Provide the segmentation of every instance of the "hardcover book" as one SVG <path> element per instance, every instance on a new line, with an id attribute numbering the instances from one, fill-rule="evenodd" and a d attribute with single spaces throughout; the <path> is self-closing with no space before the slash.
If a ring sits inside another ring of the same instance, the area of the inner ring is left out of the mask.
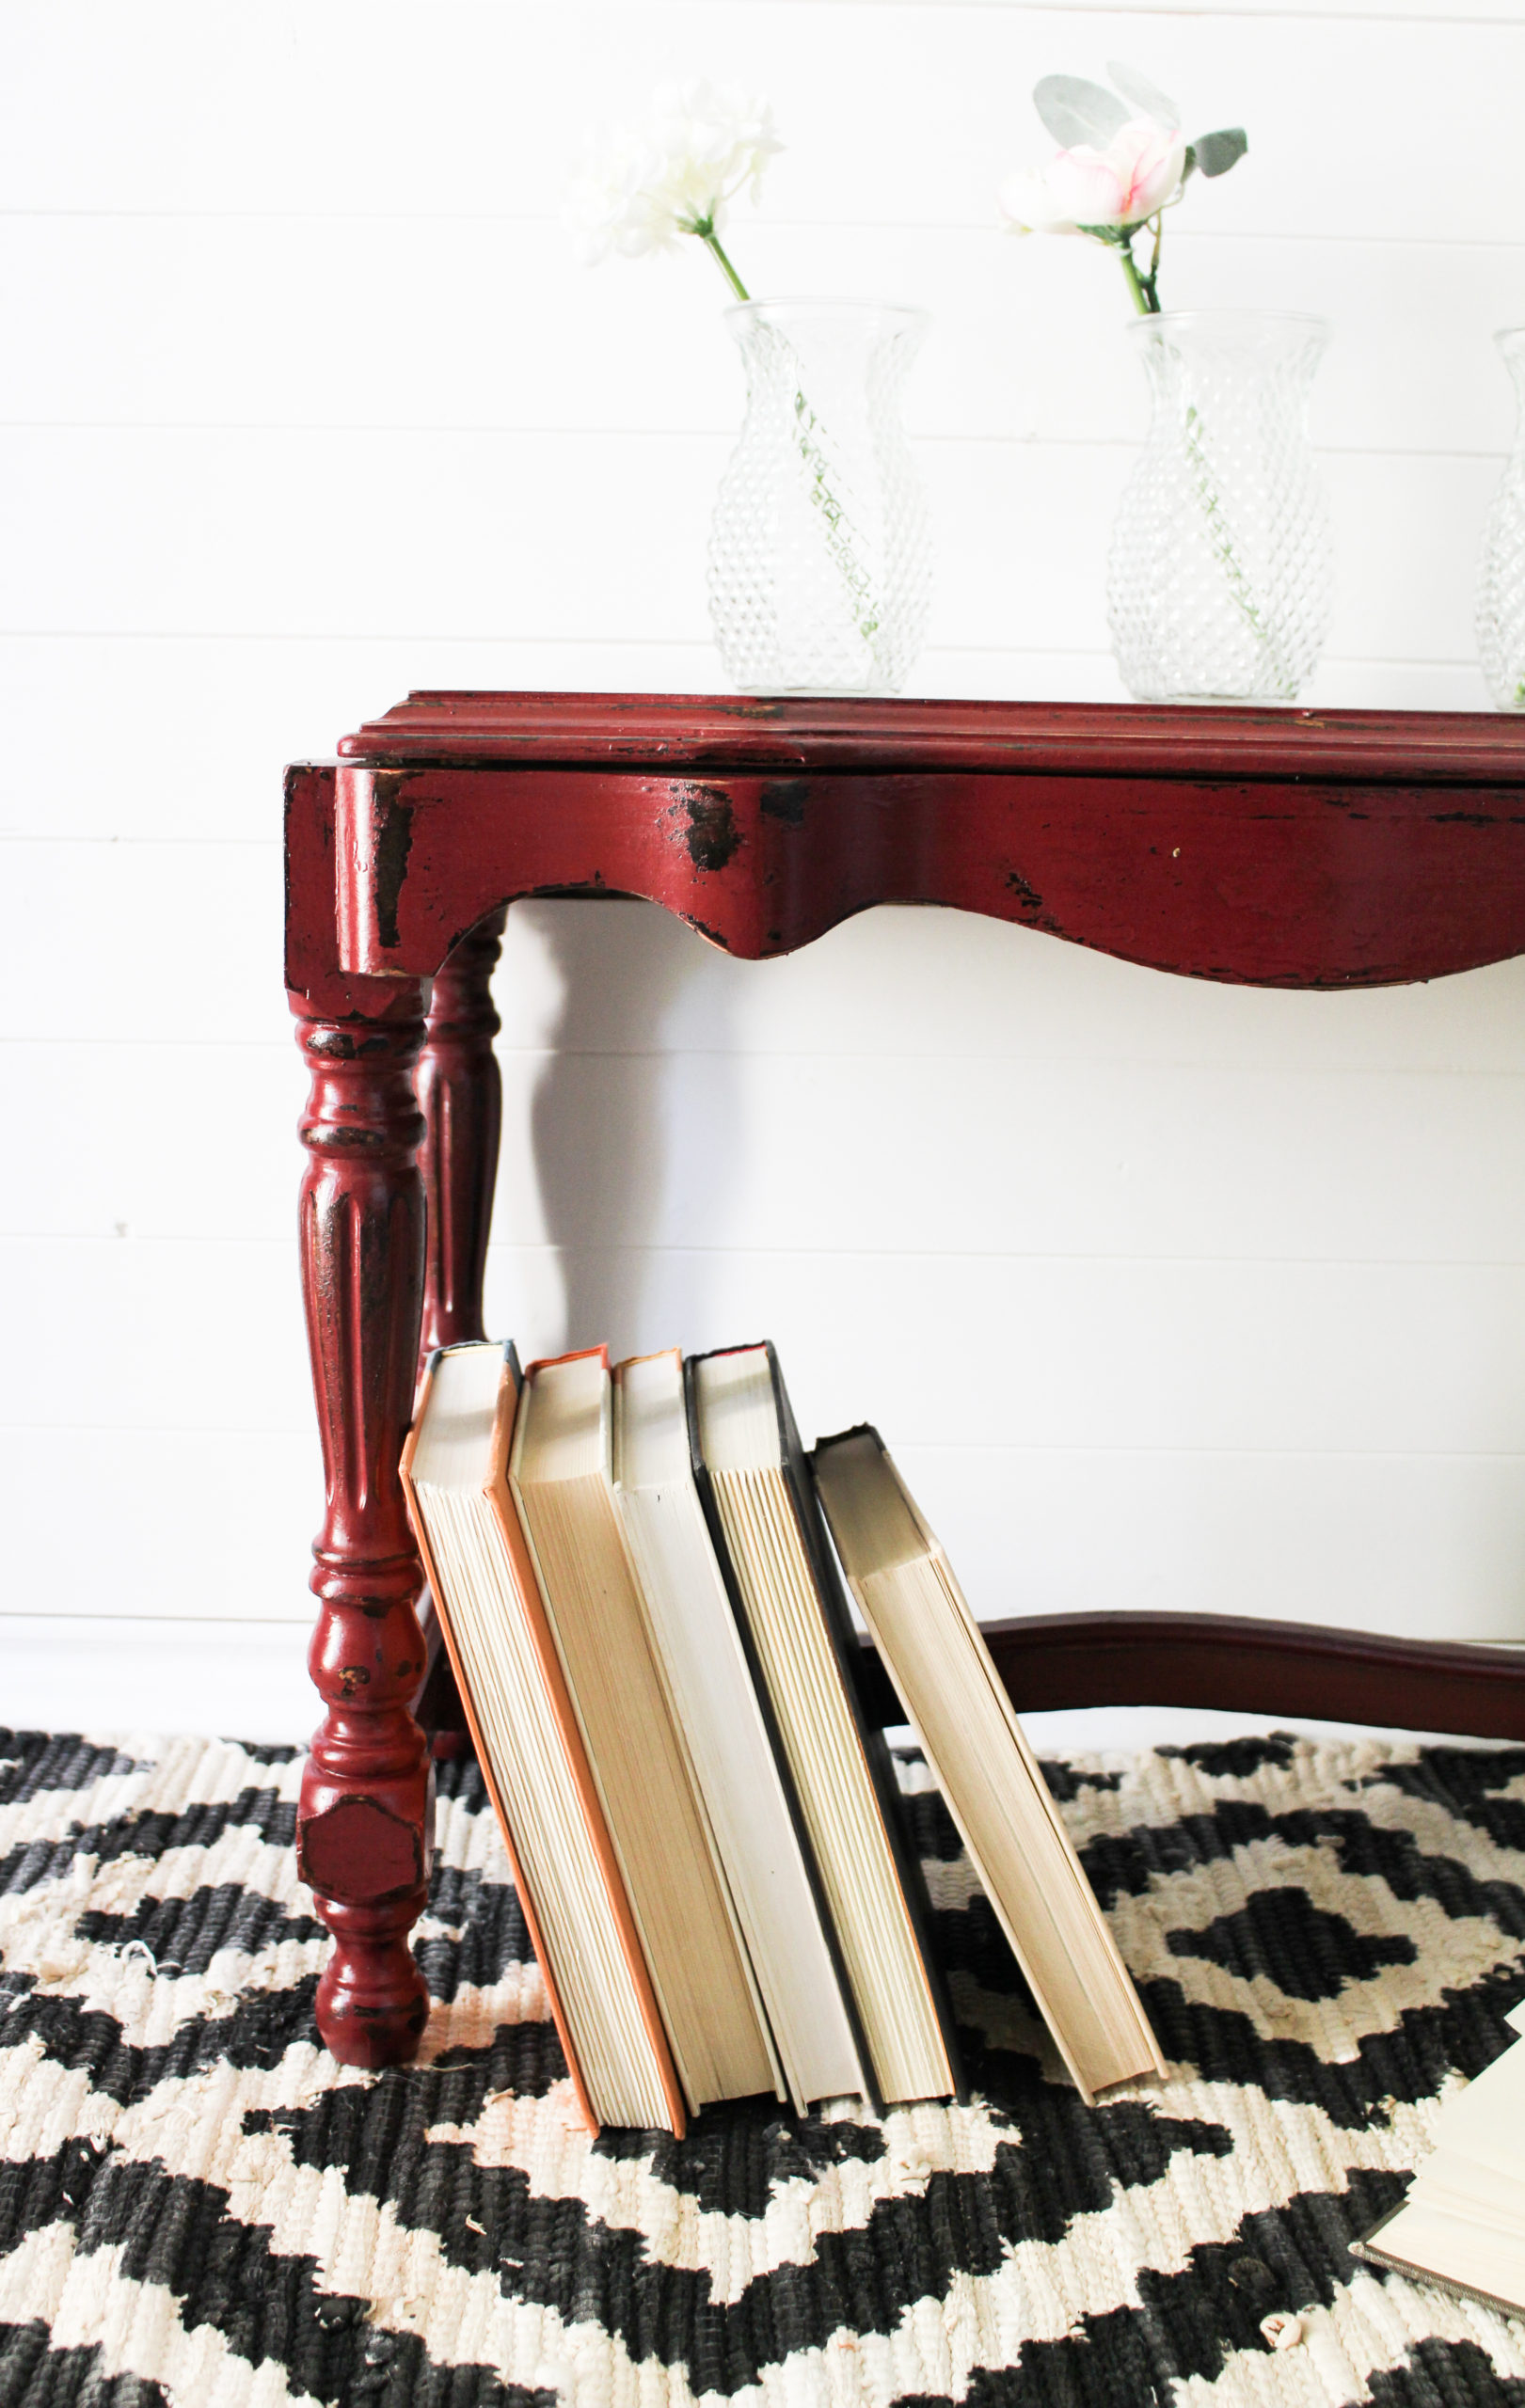
<path id="1" fill-rule="evenodd" d="M 1525 2048 L 1516 2042 L 1442 2107 L 1434 2152 L 1422 2162 L 1406 2199 L 1349 2249 L 1359 2259 L 1420 2280 L 1515 2317 L 1525 2317 Z M 1524 2002 L 1503 2019 L 1517 2034 L 1525 2035 Z"/>
<path id="2" fill-rule="evenodd" d="M 977 1873 L 1062 2055 L 1088 2103 L 1103 2087 L 1164 2070 L 1148 2020 L 972 1613 L 945 1558 L 874 1430 L 864 1426 L 818 1442 L 812 1460 L 821 1505 L 850 1588 Z"/>
<path id="3" fill-rule="evenodd" d="M 711 1501 L 718 1549 L 728 1558 L 760 1690 L 768 1702 L 845 1970 L 879 2103 L 964 2095 L 951 2011 L 930 1941 L 930 1919 L 919 1866 L 902 1824 L 899 1796 L 884 1738 L 865 1710 L 858 1684 L 859 1647 L 834 1568 L 808 1469 L 773 1348 L 768 1343 L 691 1357 L 685 1370 L 695 1478 Z"/>
<path id="4" fill-rule="evenodd" d="M 607 1350 L 600 1348 L 530 1366 L 515 1421 L 508 1475 L 540 1591 L 680 2081 L 690 2106 L 785 2089 L 723 1872 L 624 1536 L 612 1482 L 612 1401 Z"/>
<path id="5" fill-rule="evenodd" d="M 755 1680 L 728 1559 L 714 1543 L 691 1459 L 681 1354 L 675 1350 L 626 1362 L 614 1371 L 614 1484 L 631 1556 L 793 2102 L 802 2114 L 811 2100 L 870 2092 L 862 2038 L 766 1693 Z"/>
<path id="6" fill-rule="evenodd" d="M 686 2129 L 682 2092 L 580 1724 L 507 1480 L 507 1463 L 522 1382 L 513 1347 L 469 1342 L 432 1356 L 401 1465 L 405 1495 L 486 1787 L 502 1830 L 518 1897 L 580 2107 L 590 2123 Z"/>

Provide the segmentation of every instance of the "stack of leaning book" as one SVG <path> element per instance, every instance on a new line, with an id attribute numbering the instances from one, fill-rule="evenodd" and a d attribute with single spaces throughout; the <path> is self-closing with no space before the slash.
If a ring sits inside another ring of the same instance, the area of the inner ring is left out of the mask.
<path id="1" fill-rule="evenodd" d="M 857 2095 L 873 2107 L 964 2095 L 953 2020 L 931 1942 L 929 1906 L 886 1745 L 859 1694 L 860 1644 L 837 1574 L 838 1560 L 1021 1970 L 1083 2095 L 1161 2069 L 1150 2025 L 952 1572 L 872 1429 L 850 1430 L 804 1453 L 770 1344 L 683 1358 L 675 1350 L 611 1366 L 604 1348 L 520 1368 L 513 1348 L 484 1342 L 445 1348 L 430 1360 L 402 1467 L 410 1513 L 579 2102 L 590 2125 L 684 2128 L 704 2104 L 768 2092 L 795 2106 Z"/>

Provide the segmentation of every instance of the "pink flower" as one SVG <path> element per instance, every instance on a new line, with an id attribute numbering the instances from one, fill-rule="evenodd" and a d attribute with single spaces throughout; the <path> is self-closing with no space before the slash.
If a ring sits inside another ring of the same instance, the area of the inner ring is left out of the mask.
<path id="1" fill-rule="evenodd" d="M 1101 229 L 1125 230 L 1143 222 L 1177 196 L 1184 172 L 1185 144 L 1182 135 L 1146 119 L 1133 119 L 1120 126 L 1104 151 L 1084 144 L 1059 150 L 1042 171 L 1012 174 L 1000 188 L 1000 202 L 1008 220 L 1016 230 L 1072 233 Z"/>

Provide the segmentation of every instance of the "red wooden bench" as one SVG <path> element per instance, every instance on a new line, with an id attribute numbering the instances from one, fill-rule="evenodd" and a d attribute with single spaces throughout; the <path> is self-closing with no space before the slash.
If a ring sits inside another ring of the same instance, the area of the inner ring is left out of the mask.
<path id="1" fill-rule="evenodd" d="M 413 1712 L 427 1666 L 418 1565 L 396 1475 L 421 1348 L 482 1334 L 481 1288 L 499 1145 L 500 1099 L 488 985 L 509 901 L 527 895 L 644 895 L 740 957 L 782 955 L 878 902 L 938 903 L 1017 922 L 1154 968 L 1213 980 L 1328 990 L 1429 979 L 1525 952 L 1525 725 L 1501 717 L 1439 714 L 465 693 L 419 695 L 341 744 L 339 765 L 297 766 L 287 776 L 287 984 L 311 1080 L 301 1205 L 302 1268 L 328 1497 L 311 1583 L 321 1603 L 310 1662 L 327 1710 L 308 1765 L 298 1821 L 298 1862 L 336 1942 L 317 1997 L 322 2036 L 342 2060 L 376 2066 L 412 2053 L 427 2009 L 407 1936 L 424 1903 L 431 1848 L 430 1742 Z M 1525 1737 L 1525 1656 L 1227 1617 L 1099 1613 L 993 1624 L 993 1653 L 1018 1706 L 1181 1703 Z"/>

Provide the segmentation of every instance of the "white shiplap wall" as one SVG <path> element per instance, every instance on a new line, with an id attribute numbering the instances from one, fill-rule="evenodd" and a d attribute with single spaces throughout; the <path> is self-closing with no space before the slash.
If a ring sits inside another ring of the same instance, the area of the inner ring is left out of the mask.
<path id="1" fill-rule="evenodd" d="M 908 405 L 937 516 L 939 588 L 919 689 L 935 694 L 1113 697 L 1102 600 L 1104 535 L 1144 416 L 1116 265 L 1082 245 L 1014 243 L 994 230 L 993 185 L 1044 145 L 1026 98 L 1039 73 L 1129 56 L 1183 100 L 1192 126 L 1245 119 L 1250 160 L 1183 206 L 1168 243 L 1167 299 L 1312 308 L 1335 322 L 1314 417 L 1339 531 L 1339 603 L 1312 702 L 1480 707 L 1469 613 L 1477 537 L 1511 424 L 1490 331 L 1525 316 L 1525 220 L 1516 167 L 1525 37 L 1519 10 L 1429 0 L 1107 8 L 788 0 L 620 6 L 532 0 L 10 0 L 0 55 L 0 677 L 5 681 L 6 1418 L 0 1719 L 302 1731 L 306 1551 L 320 1501 L 292 1242 L 301 1079 L 279 990 L 279 770 L 420 684 L 705 689 L 723 683 L 703 610 L 704 531 L 740 406 L 718 277 L 700 256 L 581 272 L 556 218 L 582 126 L 691 71 L 766 90 L 790 146 L 732 245 L 754 289 L 866 292 L 929 303 L 936 320 Z M 1265 995 L 1171 982 L 1011 929 L 935 913 L 875 913 L 783 965 L 733 964 L 643 906 L 516 911 L 500 984 L 507 1108 L 490 1314 L 530 1354 L 608 1336 L 618 1349 L 777 1337 L 807 1434 L 870 1414 L 898 1450 L 981 1610 L 1190 1605 L 1465 1636 L 1525 1635 L 1525 963 L 1390 995 Z"/>

